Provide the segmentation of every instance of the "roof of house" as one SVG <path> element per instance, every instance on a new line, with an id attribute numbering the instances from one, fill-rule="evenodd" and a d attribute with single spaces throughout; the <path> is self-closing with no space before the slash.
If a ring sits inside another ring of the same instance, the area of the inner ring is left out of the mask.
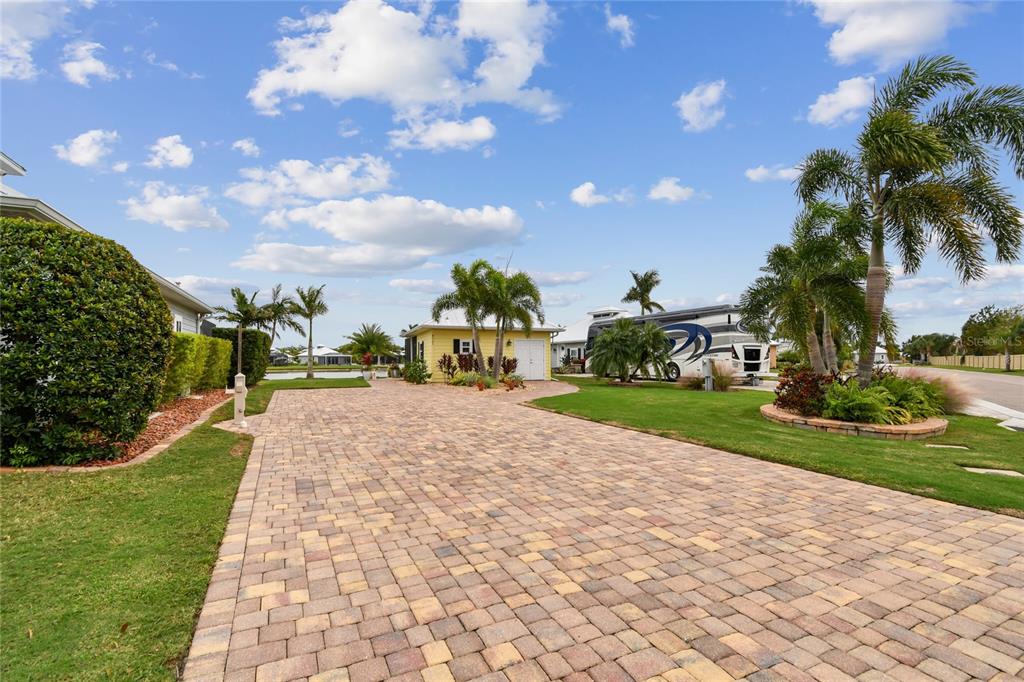
<path id="1" fill-rule="evenodd" d="M 338 356 L 348 355 L 350 354 L 343 353 L 324 345 L 318 345 L 314 348 L 312 353 L 314 357 L 329 356 L 337 355 Z M 306 352 L 302 352 L 298 357 L 306 357 Z"/>
<path id="2" fill-rule="evenodd" d="M 569 325 L 555 337 L 555 342 L 563 344 L 568 343 L 579 343 L 586 342 L 590 326 L 595 319 L 613 319 L 630 315 L 628 310 L 614 306 L 604 306 L 588 312 L 586 316 Z"/>
<path id="3" fill-rule="evenodd" d="M 401 332 L 399 336 L 404 337 L 415 336 L 422 331 L 434 329 L 471 329 L 470 325 L 466 322 L 466 318 L 462 311 L 451 311 L 442 315 L 438 321 L 429 320 Z M 564 328 L 554 325 L 535 324 L 532 329 L 533 332 L 561 332 Z M 495 321 L 493 316 L 488 316 L 480 326 L 482 330 L 494 329 Z"/>
<path id="4" fill-rule="evenodd" d="M 0 183 L 0 205 L 6 214 L 21 216 L 56 223 L 73 230 L 88 232 L 85 228 L 52 207 L 40 199 L 31 197 Z M 213 308 L 171 281 L 146 268 L 158 286 L 164 299 L 194 310 L 201 314 L 213 313 Z M 23 176 L 27 171 L 19 164 L 0 151 L 0 176 L 10 175 Z"/>

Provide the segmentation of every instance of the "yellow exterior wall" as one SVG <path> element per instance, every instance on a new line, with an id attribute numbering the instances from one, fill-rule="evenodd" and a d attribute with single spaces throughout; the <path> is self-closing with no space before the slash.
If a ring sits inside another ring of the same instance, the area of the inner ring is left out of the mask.
<path id="1" fill-rule="evenodd" d="M 472 336 L 470 329 L 428 329 L 417 334 L 416 341 L 425 343 L 423 359 L 427 362 L 428 371 L 432 373 L 431 382 L 441 382 L 443 378 L 438 368 L 438 362 L 445 353 L 452 354 L 454 339 L 471 340 Z M 544 340 L 545 379 L 551 379 L 551 333 L 535 331 L 528 336 L 521 330 L 509 330 L 505 335 L 504 357 L 514 357 L 514 343 L 516 339 Z M 479 334 L 484 358 L 494 356 L 495 336 L 494 330 L 481 330 Z"/>

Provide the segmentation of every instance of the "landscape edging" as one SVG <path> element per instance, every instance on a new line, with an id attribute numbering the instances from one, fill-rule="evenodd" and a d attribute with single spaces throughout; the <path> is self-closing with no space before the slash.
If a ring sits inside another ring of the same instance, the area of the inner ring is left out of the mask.
<path id="1" fill-rule="evenodd" d="M 771 403 L 760 406 L 760 412 L 764 418 L 775 423 L 810 430 L 853 436 L 890 440 L 919 440 L 943 434 L 948 426 L 948 420 L 932 417 L 919 422 L 897 425 L 863 423 L 842 421 L 817 417 L 807 417 L 781 409 Z"/>

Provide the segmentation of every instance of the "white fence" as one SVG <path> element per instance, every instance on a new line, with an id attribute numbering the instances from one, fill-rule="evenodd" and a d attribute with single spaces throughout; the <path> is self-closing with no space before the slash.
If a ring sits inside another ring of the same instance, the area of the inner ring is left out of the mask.
<path id="1" fill-rule="evenodd" d="M 1001 354 L 980 356 L 973 355 L 959 356 L 932 356 L 928 359 L 931 365 L 957 366 L 961 366 L 978 368 L 1005 369 L 1005 356 Z M 1010 355 L 1011 369 L 1016 370 L 1024 370 L 1024 354 Z"/>

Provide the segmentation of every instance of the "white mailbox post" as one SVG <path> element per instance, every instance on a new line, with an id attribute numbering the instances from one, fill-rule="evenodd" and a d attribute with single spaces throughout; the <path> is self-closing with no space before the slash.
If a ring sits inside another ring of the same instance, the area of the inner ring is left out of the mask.
<path id="1" fill-rule="evenodd" d="M 234 423 L 241 428 L 247 428 L 247 424 L 245 418 L 245 410 L 247 391 L 245 375 L 240 373 L 235 375 L 234 402 Z"/>

